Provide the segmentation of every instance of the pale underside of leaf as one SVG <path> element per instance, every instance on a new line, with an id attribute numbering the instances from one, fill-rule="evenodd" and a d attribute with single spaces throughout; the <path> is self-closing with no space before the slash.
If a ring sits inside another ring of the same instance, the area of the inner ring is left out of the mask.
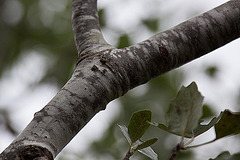
<path id="1" fill-rule="evenodd" d="M 179 92 L 177 96 L 172 102 L 170 105 L 170 108 L 166 116 L 166 120 L 168 124 L 167 128 L 169 132 L 174 133 L 178 135 L 185 136 L 186 133 L 192 133 L 194 129 L 198 126 L 199 120 L 201 118 L 202 114 L 202 109 L 203 97 L 199 91 L 198 92 L 197 86 L 195 82 L 193 82 L 187 87 L 182 87 Z"/>
<path id="2" fill-rule="evenodd" d="M 212 118 L 212 120 L 207 124 L 202 125 L 202 124 L 199 123 L 198 127 L 193 130 L 192 132 L 188 132 L 184 134 L 184 137 L 189 138 L 197 137 L 198 136 L 207 131 L 212 127 L 218 122 L 222 115 L 222 113 L 217 117 Z M 166 125 L 159 123 L 152 122 L 149 124 L 159 127 L 161 129 L 173 134 L 180 136 L 182 136 L 182 134 L 176 133 L 171 131 L 171 129 L 170 131 Z"/>
<path id="3" fill-rule="evenodd" d="M 153 160 L 158 160 L 158 156 L 153 150 L 150 146 L 142 149 L 138 149 L 138 151 L 148 157 Z M 131 145 L 131 141 L 130 136 L 129 136 L 127 127 L 124 125 L 118 125 L 125 137 L 130 145 Z M 138 140 L 132 145 L 137 147 L 134 147 L 137 149 L 138 146 L 144 143 L 144 141 L 140 140 Z"/>

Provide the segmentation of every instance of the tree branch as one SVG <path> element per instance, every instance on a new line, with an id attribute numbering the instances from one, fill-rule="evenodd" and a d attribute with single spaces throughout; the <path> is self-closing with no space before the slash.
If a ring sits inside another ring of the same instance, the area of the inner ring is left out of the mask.
<path id="1" fill-rule="evenodd" d="M 139 85 L 145 83 L 151 79 L 172 69 L 180 66 L 209 52 L 239 37 L 240 33 L 240 0 L 235 0 L 229 1 L 223 5 L 192 19 L 164 32 L 160 33 L 141 43 L 122 49 L 115 49 L 108 44 L 104 40 L 100 30 L 97 13 L 96 0 L 73 0 L 73 27 L 75 39 L 79 57 L 78 63 L 71 78 L 66 84 L 48 104 L 40 111 L 35 114 L 33 119 L 20 135 L 14 140 L 4 152 L 0 154 L 0 159 L 12 160 L 21 159 L 21 149 L 30 146 L 41 150 L 46 149 L 55 157 L 91 118 L 102 109 L 112 100 L 124 94 L 130 89 Z M 48 155 L 44 157 L 52 157 Z M 45 153 L 45 150 L 40 153 Z"/>
<path id="2" fill-rule="evenodd" d="M 232 0 L 216 8 L 196 17 L 186 21 L 170 29 L 156 35 L 147 40 L 135 45 L 119 50 L 112 51 L 109 55 L 115 61 L 111 63 L 111 68 L 116 68 L 116 63 L 119 67 L 118 72 L 126 77 L 125 81 L 130 83 L 126 84 L 130 89 L 146 82 L 155 77 L 187 63 L 216 49 L 226 44 L 240 36 L 240 16 L 239 12 L 240 4 L 240 0 Z"/>
<path id="3" fill-rule="evenodd" d="M 85 58 L 85 56 L 90 56 L 90 52 L 92 51 L 96 52 L 96 50 L 101 51 L 101 50 L 106 48 L 107 47 L 112 48 L 104 39 L 100 29 L 99 19 L 97 9 L 97 0 L 72 0 L 72 24 L 74 35 L 75 42 L 80 60 Z"/>

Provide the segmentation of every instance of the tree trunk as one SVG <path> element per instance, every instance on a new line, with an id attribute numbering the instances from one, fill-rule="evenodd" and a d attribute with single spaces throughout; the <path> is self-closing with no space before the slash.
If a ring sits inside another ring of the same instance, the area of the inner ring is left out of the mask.
<path id="1" fill-rule="evenodd" d="M 97 0 L 72 0 L 72 19 L 73 29 L 78 55 L 78 61 L 72 77 L 48 104 L 41 110 L 35 114 L 33 119 L 25 129 L 21 133 L 0 155 L 0 160 L 36 159 L 47 160 L 53 159 L 84 126 L 97 113 L 101 110 L 104 110 L 106 105 L 112 100 L 121 96 L 131 89 L 148 81 L 153 78 L 189 62 L 218 48 L 239 37 L 240 33 L 240 0 L 232 0 L 216 8 L 189 20 L 161 33 L 157 34 L 150 38 L 140 43 L 121 49 L 117 49 L 107 43 L 104 39 L 100 30 L 97 11 Z"/>

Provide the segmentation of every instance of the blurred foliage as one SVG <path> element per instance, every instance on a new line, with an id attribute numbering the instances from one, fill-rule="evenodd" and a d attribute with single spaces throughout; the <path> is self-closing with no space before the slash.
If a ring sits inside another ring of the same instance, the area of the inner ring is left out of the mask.
<path id="1" fill-rule="evenodd" d="M 18 134 L 18 133 L 14 127 L 13 128 L 9 113 L 6 109 L 0 109 L 0 128 L 2 127 L 6 128 L 7 131 L 11 134 L 15 136 L 19 135 Z"/>
<path id="2" fill-rule="evenodd" d="M 122 48 L 130 46 L 131 42 L 129 38 L 128 34 L 124 34 L 120 35 L 120 36 L 118 40 L 117 48 Z"/>
<path id="3" fill-rule="evenodd" d="M 125 95 L 119 99 L 122 105 L 121 112 L 114 122 L 112 122 L 108 129 L 101 140 L 94 142 L 90 150 L 93 150 L 93 154 L 100 155 L 104 153 L 102 151 L 104 147 L 104 144 L 108 138 L 106 137 L 115 137 L 112 145 L 117 147 L 117 152 L 114 154 L 111 150 L 114 148 L 109 145 L 109 148 L 105 148 L 106 152 L 103 154 L 111 154 L 111 156 L 115 158 L 112 159 L 119 159 L 123 158 L 126 153 L 128 149 L 128 144 L 121 133 L 116 123 L 122 125 L 127 125 L 130 118 L 133 112 L 143 109 L 147 109 L 151 110 L 153 114 L 153 118 L 158 118 L 153 121 L 159 121 L 163 122 L 165 118 L 164 114 L 168 110 L 168 106 L 170 102 L 176 95 L 181 83 L 183 79 L 182 74 L 178 71 L 173 71 L 152 80 L 147 84 L 138 87 L 129 92 Z M 159 158 L 164 159 L 169 158 L 172 149 L 178 142 L 176 137 L 170 135 L 163 131 L 157 132 L 150 127 L 143 139 L 149 139 L 153 137 L 157 137 L 159 139 L 157 143 L 152 146 L 154 150 L 159 156 Z M 181 153 L 176 160 L 186 159 L 187 160 L 192 158 L 193 154 L 191 151 Z M 139 154 L 133 155 L 133 159 L 143 160 L 148 158 Z M 159 115 L 163 115 L 160 118 Z M 171 146 L 168 144 L 174 144 Z M 184 158 L 181 157 L 184 156 Z"/>
<path id="4" fill-rule="evenodd" d="M 102 8 L 98 10 L 99 20 L 100 25 L 102 28 L 106 27 L 105 14 L 105 10 Z"/>
<path id="5" fill-rule="evenodd" d="M 209 66 L 205 69 L 205 73 L 210 77 L 213 78 L 215 78 L 218 72 L 219 71 L 217 66 Z"/>
<path id="6" fill-rule="evenodd" d="M 212 158 L 208 160 L 239 160 L 240 158 L 240 153 L 238 153 L 231 155 L 230 152 L 226 151 L 223 152 L 216 157 L 217 158 L 212 159 Z"/>
<path id="7" fill-rule="evenodd" d="M 157 32 L 159 29 L 159 19 L 157 18 L 153 19 L 146 19 L 141 22 L 149 29 L 149 30 L 153 32 Z"/>
<path id="8" fill-rule="evenodd" d="M 52 62 L 41 82 L 50 82 L 59 87 L 66 83 L 73 69 L 76 59 L 77 54 L 74 43 L 71 25 L 71 3 L 64 0 L 48 2 L 47 0 L 37 0 L 33 1 L 23 0 L 22 1 L 16 0 L 2 0 L 0 4 L 0 36 L 0 52 L 1 50 L 0 59 L 0 78 L 4 71 L 15 64 L 19 57 L 29 52 L 36 52 L 47 57 Z M 18 16 L 18 19 L 14 18 Z"/>
<path id="9" fill-rule="evenodd" d="M 178 160 L 189 160 L 194 159 L 191 157 L 195 157 L 194 156 L 193 152 L 188 150 L 189 151 L 182 151 L 178 153 L 175 159 Z"/>
<path id="10" fill-rule="evenodd" d="M 204 104 L 203 107 L 203 113 L 201 119 L 204 119 L 214 117 L 215 113 L 215 110 L 214 112 L 213 107 L 208 104 Z"/>

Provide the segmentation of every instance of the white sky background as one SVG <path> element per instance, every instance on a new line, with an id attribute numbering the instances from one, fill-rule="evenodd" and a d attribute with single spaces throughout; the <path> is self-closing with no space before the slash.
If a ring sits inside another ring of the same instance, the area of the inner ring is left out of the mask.
<path id="1" fill-rule="evenodd" d="M 164 0 L 99 0 L 99 7 L 103 7 L 107 8 L 107 22 L 109 26 L 119 32 L 125 33 L 129 33 L 131 38 L 137 42 L 147 39 L 152 35 L 146 28 L 140 25 L 139 18 L 147 18 L 150 16 L 160 17 L 161 30 L 165 30 L 190 18 L 190 16 L 205 12 L 227 1 L 225 0 Z M 239 53 L 240 44 L 240 40 L 236 40 L 203 57 L 188 64 L 180 68 L 186 70 L 187 78 L 184 83 L 185 86 L 190 84 L 192 81 L 196 81 L 199 87 L 200 92 L 204 95 L 205 101 L 217 107 L 217 113 L 226 108 L 236 111 L 240 111 L 234 99 L 239 92 L 240 75 L 238 69 L 240 66 L 239 61 L 240 57 Z M 0 80 L 0 106 L 10 105 L 11 117 L 16 124 L 14 124 L 19 131 L 25 127 L 33 117 L 34 113 L 42 108 L 58 91 L 54 86 L 43 85 L 35 88 L 28 88 L 29 84 L 33 84 L 38 82 L 44 72 L 44 66 L 46 62 L 46 57 L 40 56 L 31 50 L 26 56 L 20 59 L 19 63 L 3 76 L 5 77 Z M 105 111 L 100 113 L 96 116 L 90 122 L 74 139 L 66 148 L 72 151 L 84 151 L 84 148 L 79 149 L 79 146 L 87 145 L 93 139 L 99 138 L 108 124 L 118 113 L 118 102 L 116 101 L 110 103 Z M 226 138 L 211 145 L 205 146 L 195 149 L 199 156 L 199 160 L 204 160 L 211 157 L 213 158 L 219 154 L 219 150 L 214 152 L 214 147 L 223 150 L 229 150 L 232 152 L 236 152 L 240 150 L 239 143 L 234 141 L 230 138 Z M 207 64 L 210 65 L 217 65 L 220 71 L 217 79 L 212 80 L 206 77 L 203 72 Z M 6 148 L 13 139 L 13 137 L 4 132 L 0 132 L 0 152 Z M 116 44 L 116 38 L 117 34 L 107 29 L 103 31 L 107 41 L 112 44 Z M 43 69 L 36 73 L 34 69 L 33 65 Z M 210 132 L 207 137 L 214 137 L 213 132 Z M 198 140 L 196 139 L 197 142 L 206 141 L 205 138 Z"/>

